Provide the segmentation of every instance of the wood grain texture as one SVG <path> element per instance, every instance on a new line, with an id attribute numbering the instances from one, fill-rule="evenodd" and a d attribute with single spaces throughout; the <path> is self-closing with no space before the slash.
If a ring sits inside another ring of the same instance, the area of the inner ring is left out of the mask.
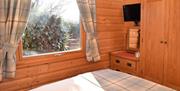
<path id="1" fill-rule="evenodd" d="M 134 23 L 130 22 L 125 23 L 123 20 L 122 7 L 122 5 L 126 3 L 136 3 L 140 1 L 138 0 L 112 0 L 101 0 L 97 0 L 97 36 L 98 38 L 100 51 L 102 60 L 100 62 L 94 63 L 88 63 L 86 59 L 85 60 L 85 55 L 84 50 L 70 53 L 64 54 L 61 56 L 56 56 L 52 55 L 36 57 L 26 58 L 22 58 L 22 55 L 20 54 L 17 55 L 18 59 L 17 66 L 17 75 L 15 79 L 4 80 L 4 81 L 0 83 L 0 91 L 26 91 L 29 89 L 45 84 L 63 79 L 80 74 L 86 72 L 100 69 L 105 68 L 109 68 L 110 64 L 109 63 L 110 56 L 109 58 L 109 52 L 120 50 L 125 50 L 126 48 L 126 35 L 129 28 L 133 27 Z M 18 51 L 22 51 L 21 47 L 20 49 L 19 47 Z M 85 40 L 85 38 L 82 39 Z M 22 45 L 19 46 L 22 47 Z M 85 47 L 85 45 L 82 46 Z"/>
<path id="2" fill-rule="evenodd" d="M 143 39 L 143 50 L 140 51 L 144 51 L 141 56 L 144 56 L 142 60 L 143 64 L 143 76 L 148 79 L 161 83 L 163 80 L 163 69 L 164 51 L 164 44 L 160 42 L 163 41 L 164 41 L 164 22 L 165 22 L 164 20 L 165 16 L 164 18 L 165 13 L 164 12 L 165 4 L 164 0 L 158 0 L 151 2 L 144 0 L 143 5 L 144 10 L 143 11 L 144 16 L 143 19 L 143 27 L 142 32 L 144 32 Z"/>
<path id="3" fill-rule="evenodd" d="M 137 3 L 141 3 L 141 0 L 123 0 L 124 2 L 124 4 L 132 4 Z"/>
<path id="4" fill-rule="evenodd" d="M 137 73 L 137 62 L 139 61 L 135 56 L 134 54 L 129 53 L 125 51 L 117 51 L 115 52 L 111 52 L 111 56 L 110 60 L 111 58 L 110 65 L 111 69 L 114 69 L 115 70 L 124 72 L 135 75 L 139 75 Z"/>
<path id="5" fill-rule="evenodd" d="M 143 70 L 142 75 L 143 76 L 148 79 L 161 83 L 167 86 L 171 87 L 180 91 L 180 56 L 179 58 L 180 50 L 180 43 L 178 42 L 180 38 L 180 20 L 179 15 L 180 17 L 180 10 L 177 8 L 180 8 L 180 1 L 174 0 L 142 0 L 142 12 L 143 10 L 142 19 L 143 19 L 141 28 L 141 55 L 140 64 L 143 68 L 140 68 L 140 73 L 142 69 Z"/>
<path id="6" fill-rule="evenodd" d="M 167 23 L 167 28 L 166 26 L 167 31 L 166 35 L 167 37 L 166 42 L 167 40 L 166 49 L 166 54 L 164 72 L 164 82 L 165 84 L 174 88 L 176 88 L 180 91 L 180 55 L 179 57 L 180 51 L 180 30 L 179 32 L 180 28 L 180 9 L 179 11 L 180 5 L 180 1 L 178 0 L 167 0 L 167 18 L 168 16 Z"/>

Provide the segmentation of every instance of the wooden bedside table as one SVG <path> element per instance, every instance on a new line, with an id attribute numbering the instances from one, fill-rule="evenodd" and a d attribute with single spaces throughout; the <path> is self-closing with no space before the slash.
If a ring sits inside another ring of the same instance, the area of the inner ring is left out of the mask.
<path id="1" fill-rule="evenodd" d="M 115 51 L 117 52 L 112 52 L 111 55 L 111 60 L 110 64 L 111 63 L 110 65 L 111 69 L 124 72 L 135 75 L 137 74 L 137 66 L 138 58 L 135 57 L 135 54 L 129 53 L 125 51 Z"/>

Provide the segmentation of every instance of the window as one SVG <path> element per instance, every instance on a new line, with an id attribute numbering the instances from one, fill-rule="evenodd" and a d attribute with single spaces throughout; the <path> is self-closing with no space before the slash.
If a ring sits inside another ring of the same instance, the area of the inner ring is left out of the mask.
<path id="1" fill-rule="evenodd" d="M 22 38 L 23 48 L 23 55 L 26 56 L 31 56 L 49 53 L 60 52 L 78 50 L 82 49 L 81 48 L 80 27 L 79 10 L 77 5 L 76 0 L 32 0 L 31 12 L 30 13 L 29 19 L 27 23 L 27 27 L 26 28 Z"/>

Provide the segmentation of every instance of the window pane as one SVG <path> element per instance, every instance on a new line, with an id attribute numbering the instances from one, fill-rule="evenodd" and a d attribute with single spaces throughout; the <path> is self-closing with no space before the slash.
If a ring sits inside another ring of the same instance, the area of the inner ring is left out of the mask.
<path id="1" fill-rule="evenodd" d="M 65 51 L 76 50 L 80 49 L 81 45 L 80 36 L 80 27 L 79 10 L 77 5 L 76 0 L 32 0 L 32 5 L 30 14 L 26 29 L 23 35 L 23 52 L 24 56 L 28 56 L 33 55 L 48 53 Z"/>

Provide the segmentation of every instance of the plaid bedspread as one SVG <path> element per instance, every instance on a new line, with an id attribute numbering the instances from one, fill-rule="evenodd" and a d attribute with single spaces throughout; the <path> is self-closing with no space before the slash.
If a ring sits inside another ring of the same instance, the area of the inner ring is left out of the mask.
<path id="1" fill-rule="evenodd" d="M 29 91 L 177 91 L 172 89 L 161 85 L 144 79 L 121 72 L 119 72 L 109 69 L 102 69 L 104 70 L 99 70 L 97 71 L 85 73 L 71 78 L 56 82 L 39 87 L 31 90 Z"/>

